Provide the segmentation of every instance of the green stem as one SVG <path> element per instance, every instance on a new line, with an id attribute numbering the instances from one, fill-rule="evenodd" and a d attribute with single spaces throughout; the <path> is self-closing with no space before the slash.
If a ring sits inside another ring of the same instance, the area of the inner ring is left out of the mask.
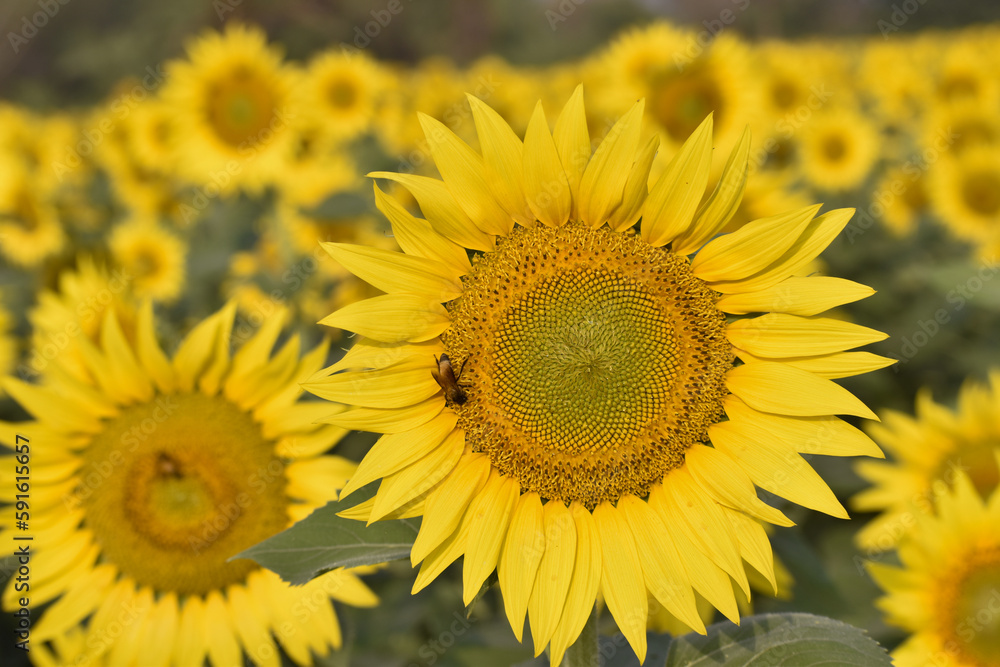
<path id="1" fill-rule="evenodd" d="M 560 667 L 600 667 L 600 657 L 598 633 L 597 628 L 599 611 L 596 603 L 581 633 L 577 639 L 566 651 Z"/>

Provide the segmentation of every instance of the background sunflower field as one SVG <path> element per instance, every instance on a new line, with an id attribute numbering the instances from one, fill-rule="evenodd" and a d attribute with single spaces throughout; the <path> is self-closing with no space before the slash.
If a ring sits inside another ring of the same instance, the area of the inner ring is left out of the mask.
<path id="1" fill-rule="evenodd" d="M 755 595 L 751 613 L 802 612 L 826 616 L 863 629 L 890 652 L 918 630 L 876 605 L 890 578 L 883 568 L 901 564 L 895 550 L 914 516 L 934 512 L 935 501 L 963 469 L 984 500 L 1000 482 L 1000 386 L 983 388 L 1000 357 L 1000 8 L 991 2 L 917 0 L 869 2 L 522 0 L 511 2 L 188 0 L 131 3 L 114 0 L 13 0 L 0 5 L 0 374 L 33 386 L 83 372 L 91 345 L 107 346 L 109 312 L 135 346 L 143 304 L 152 304 L 157 339 L 169 356 L 196 325 L 232 303 L 231 344 L 244 344 L 276 316 L 288 319 L 280 342 L 299 336 L 304 351 L 329 340 L 328 366 L 352 344 L 348 333 L 315 324 L 334 310 L 376 293 L 320 249 L 323 240 L 396 249 L 390 225 L 374 207 L 370 171 L 436 175 L 416 112 L 431 115 L 476 147 L 475 127 L 465 93 L 484 99 L 522 137 L 537 100 L 556 111 L 582 81 L 592 137 L 601 137 L 638 98 L 646 98 L 643 134 L 661 138 L 650 176 L 654 179 L 709 112 L 714 113 L 717 172 L 747 126 L 752 132 L 749 175 L 742 204 L 725 230 L 815 202 L 858 209 L 850 224 L 808 271 L 870 284 L 877 295 L 836 309 L 834 316 L 890 334 L 868 350 L 896 361 L 891 367 L 839 381 L 884 419 L 869 432 L 886 451 L 890 465 L 815 456 L 810 461 L 853 515 L 848 522 L 797 507 L 781 507 L 797 525 L 770 532 L 779 567 L 779 595 Z M 459 571 L 412 596 L 413 571 L 398 560 L 363 577 L 380 602 L 337 604 L 343 646 L 314 662 L 323 665 L 539 665 L 510 632 L 499 596 L 488 592 L 465 613 Z M 50 664 L 15 647 L 16 599 L 6 595 L 0 630 L 0 664 Z M 0 442 L 13 449 L 15 425 L 28 419 L 26 404 L 0 384 Z M 376 437 L 355 430 L 342 435 L 336 453 L 359 462 Z M 71 630 L 51 652 L 53 664 L 104 664 L 74 661 L 83 638 Z M 974 637 L 1000 656 L 1000 606 Z M 0 498 L 13 500 L 15 459 L 0 459 Z M 1 546 L 13 553 L 14 507 L 0 507 Z M 5 550 L 0 577 L 6 589 L 19 569 Z M 938 664 L 968 664 L 945 650 Z M 999 556 L 987 586 L 1000 588 Z M 627 647 L 611 659 L 622 665 L 634 659 Z M 401 187 L 391 194 L 415 206 Z"/>

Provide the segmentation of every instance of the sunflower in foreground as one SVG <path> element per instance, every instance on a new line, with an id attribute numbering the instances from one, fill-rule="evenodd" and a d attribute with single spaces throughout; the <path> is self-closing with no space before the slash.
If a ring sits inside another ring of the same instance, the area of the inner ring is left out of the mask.
<path id="1" fill-rule="evenodd" d="M 81 350 L 93 381 L 78 380 L 67 373 L 47 373 L 45 385 L 32 385 L 8 376 L 1 384 L 36 421 L 0 424 L 0 440 L 11 448 L 28 438 L 31 455 L 31 604 L 52 604 L 31 627 L 31 657 L 39 662 L 202 665 L 205 660 L 218 667 L 242 664 L 244 652 L 257 665 L 280 665 L 279 646 L 297 664 L 306 665 L 342 643 L 330 598 L 361 606 L 376 604 L 375 597 L 352 571 L 336 570 L 296 589 L 247 560 L 227 561 L 230 557 L 280 531 L 326 502 L 356 467 L 338 456 L 322 455 L 345 433 L 341 428 L 313 423 L 326 407 L 320 402 L 299 402 L 299 381 L 322 366 L 327 350 L 324 344 L 299 357 L 298 338 L 292 338 L 272 357 L 270 353 L 285 317 L 272 317 L 230 358 L 230 341 L 243 333 L 233 329 L 234 304 L 229 305 L 194 328 L 170 360 L 155 341 L 151 303 L 139 311 L 133 341 L 124 333 L 112 309 L 105 312 L 97 344 L 81 337 Z M 13 554 L 15 530 L 13 511 L 5 513 L 0 538 Z M 16 609 L 20 595 L 11 578 L 2 599 L 5 610 Z M 14 481 L 5 475 L 6 502 L 13 503 Z"/>
<path id="2" fill-rule="evenodd" d="M 875 603 L 885 613 L 887 622 L 913 633 L 891 653 L 894 663 L 900 667 L 932 665 L 936 667 L 980 667 L 995 664 L 1000 648 L 1000 491 L 993 490 L 984 501 L 968 476 L 961 472 L 956 477 L 953 488 L 938 496 L 934 505 L 935 514 L 919 514 L 913 528 L 903 539 L 898 548 L 902 568 L 869 562 L 869 573 L 887 594 Z"/>
<path id="3" fill-rule="evenodd" d="M 990 373 L 990 387 L 971 381 L 963 385 L 956 410 L 952 411 L 934 401 L 927 391 L 917 395 L 916 418 L 894 411 L 886 411 L 883 424 L 873 424 L 867 431 L 896 460 L 879 462 L 869 461 L 859 462 L 856 467 L 858 474 L 873 485 L 851 498 L 851 508 L 864 512 L 878 511 L 879 515 L 858 532 L 857 541 L 860 546 L 871 551 L 882 551 L 892 548 L 913 524 L 915 515 L 932 513 L 932 500 L 953 484 L 958 473 L 965 473 L 984 499 L 1000 484 L 1000 424 L 995 417 L 1000 410 L 1000 369 Z"/>
<path id="4" fill-rule="evenodd" d="M 346 514 L 367 520 L 424 515 L 410 558 L 422 565 L 413 589 L 420 590 L 464 554 L 464 602 L 469 603 L 495 568 L 510 624 L 519 639 L 528 615 L 537 654 L 550 644 L 553 665 L 580 633 L 600 593 L 640 660 L 646 655 L 647 592 L 690 628 L 703 632 L 695 591 L 735 622 L 739 619 L 732 582 L 749 596 L 744 560 L 775 584 L 770 543 L 759 520 L 789 526 L 783 513 L 758 499 L 753 484 L 802 505 L 846 518 L 844 508 L 799 453 L 882 456 L 872 441 L 833 414 L 875 417 L 859 400 L 829 379 L 866 372 L 887 363 L 871 354 L 844 351 L 883 338 L 882 333 L 837 320 L 812 317 L 828 308 L 869 296 L 871 288 L 831 277 L 793 277 L 842 230 L 853 212 L 840 209 L 815 218 L 818 205 L 750 223 L 737 232 L 711 240 L 737 208 L 746 178 L 749 137 L 745 132 L 729 159 L 717 189 L 700 205 L 710 170 L 712 122 L 703 122 L 647 193 L 647 177 L 658 142 L 640 142 L 642 101 L 619 120 L 592 154 L 581 88 L 576 89 L 551 133 L 538 103 L 522 142 L 494 111 L 473 96 L 469 98 L 483 154 L 476 153 L 436 119 L 420 116 L 441 179 L 381 172 L 371 175 L 397 181 L 412 192 L 427 220 L 415 217 L 376 187 L 377 206 L 390 220 L 403 253 L 343 244 L 323 244 L 347 268 L 387 294 L 344 307 L 322 321 L 364 336 L 339 363 L 304 384 L 312 393 L 342 404 L 330 423 L 383 433 L 340 496 L 382 478 L 377 496 Z M 727 317 L 768 311 L 759 318 Z"/>

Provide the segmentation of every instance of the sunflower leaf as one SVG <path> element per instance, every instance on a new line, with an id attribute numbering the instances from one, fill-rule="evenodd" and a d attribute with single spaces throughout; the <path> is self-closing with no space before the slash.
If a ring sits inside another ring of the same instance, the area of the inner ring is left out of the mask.
<path id="1" fill-rule="evenodd" d="M 393 560 L 408 558 L 420 524 L 419 518 L 379 521 L 368 526 L 361 521 L 339 517 L 337 513 L 353 507 L 374 494 L 379 484 L 373 483 L 342 501 L 329 503 L 287 529 L 233 556 L 230 560 L 247 558 L 278 574 L 285 581 L 293 585 L 301 585 L 330 570 L 340 567 L 354 567 L 378 564 Z"/>
<path id="2" fill-rule="evenodd" d="M 749 665 L 793 664 L 799 667 L 822 665 L 826 667 L 864 665 L 868 666 L 891 665 L 891 660 L 885 650 L 862 630 L 833 619 L 802 613 L 758 615 L 741 619 L 740 627 L 726 621 L 710 626 L 705 637 L 694 633 L 679 637 L 672 642 L 666 661 L 666 667 L 691 666 L 733 667 Z"/>

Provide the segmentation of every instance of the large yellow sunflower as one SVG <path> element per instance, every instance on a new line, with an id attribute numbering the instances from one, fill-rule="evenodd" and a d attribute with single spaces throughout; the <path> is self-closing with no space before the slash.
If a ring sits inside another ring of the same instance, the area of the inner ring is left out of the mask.
<path id="1" fill-rule="evenodd" d="M 342 308 L 323 322 L 364 335 L 341 362 L 304 385 L 314 394 L 345 405 L 330 423 L 385 433 L 363 460 L 341 497 L 381 477 L 378 495 L 349 515 L 373 520 L 416 513 L 424 518 L 410 558 L 422 566 L 413 588 L 418 591 L 464 554 L 464 598 L 468 604 L 496 569 L 509 621 L 519 639 L 527 613 L 538 654 L 550 643 L 553 665 L 576 638 L 600 593 L 640 659 L 646 654 L 647 592 L 689 627 L 704 630 L 695 606 L 695 590 L 734 621 L 739 619 L 732 582 L 749 595 L 743 559 L 774 582 L 770 544 L 759 520 L 789 526 L 784 514 L 758 500 L 753 484 L 797 503 L 844 518 L 847 513 L 799 452 L 836 455 L 881 454 L 868 438 L 833 414 L 875 417 L 858 399 L 827 378 L 861 373 L 885 364 L 872 354 L 844 351 L 884 337 L 872 329 L 815 316 L 827 308 L 871 295 L 872 289 L 840 279 L 791 277 L 835 238 L 853 212 L 840 209 L 815 218 L 818 205 L 749 223 L 737 232 L 711 240 L 737 207 L 746 177 L 749 134 L 739 142 L 714 193 L 699 207 L 710 170 L 712 118 L 700 125 L 648 193 L 647 176 L 657 143 L 639 141 L 643 102 L 636 103 L 592 153 L 581 88 L 576 89 L 551 133 L 539 103 L 521 141 L 492 109 L 470 96 L 482 154 L 476 153 L 437 120 L 420 117 L 441 179 L 381 172 L 371 175 L 400 182 L 412 192 L 427 220 L 416 218 L 376 188 L 377 205 L 392 223 L 403 253 L 342 244 L 324 245 L 344 266 L 387 294 Z M 774 311 L 757 318 L 727 316 Z"/>
<path id="2" fill-rule="evenodd" d="M 933 498 L 953 483 L 958 472 L 966 472 L 981 495 L 986 498 L 1000 481 L 1000 425 L 996 418 L 1000 405 L 1000 370 L 990 374 L 991 388 L 971 381 L 963 385 L 956 410 L 952 411 L 933 401 L 928 391 L 918 394 L 915 418 L 892 410 L 883 414 L 884 423 L 870 426 L 869 433 L 896 460 L 881 462 L 867 461 L 857 464 L 857 473 L 873 485 L 851 499 L 851 507 L 859 511 L 881 513 L 858 532 L 857 539 L 860 546 L 871 551 L 882 551 L 892 548 L 914 523 L 914 516 L 931 511 Z"/>
<path id="3" fill-rule="evenodd" d="M 226 667 L 242 663 L 245 652 L 256 665 L 280 665 L 279 645 L 296 664 L 306 665 L 342 642 L 330 598 L 366 607 L 377 600 L 351 571 L 337 570 L 297 589 L 247 560 L 227 561 L 233 555 L 281 530 L 326 502 L 356 468 L 352 462 L 325 453 L 346 431 L 314 421 L 329 408 L 320 402 L 300 402 L 299 381 L 321 368 L 328 349 L 323 344 L 299 358 L 299 341 L 293 337 L 272 357 L 270 351 L 281 331 L 283 316 L 271 317 L 254 336 L 233 326 L 235 306 L 231 304 L 193 328 L 170 360 L 156 343 L 151 303 L 139 311 L 134 338 L 127 337 L 111 309 L 103 317 L 98 344 L 84 344 L 84 358 L 95 382 L 49 374 L 41 386 L 6 377 L 2 385 L 35 420 L 17 423 L 0 422 L 0 440 L 30 461 L 30 521 L 26 527 L 15 526 L 13 510 L 0 519 L 0 541 L 11 550 L 18 536 L 31 535 L 31 606 L 51 605 L 31 626 L 32 645 L 52 642 L 56 652 L 73 643 L 59 639 L 82 628 L 86 636 L 79 660 L 106 661 L 110 664 L 212 665 Z M 22 595 L 11 578 L 2 598 L 5 610 L 18 609 Z M 14 462 L 8 461 L 3 473 L 5 501 L 14 503 Z M 231 358 L 229 345 L 233 339 L 246 341 Z"/>
<path id="4" fill-rule="evenodd" d="M 231 24 L 224 34 L 209 33 L 189 45 L 189 60 L 171 62 L 168 67 L 168 78 L 162 96 L 174 119 L 178 169 L 182 175 L 201 185 L 226 193 L 240 186 L 253 190 L 268 184 L 280 175 L 280 169 L 293 137 L 293 125 L 299 115 L 293 93 L 295 74 L 282 61 L 280 54 L 268 45 L 262 31 Z"/>
<path id="5" fill-rule="evenodd" d="M 970 478 L 961 472 L 956 476 L 953 488 L 942 493 L 933 504 L 934 514 L 922 514 L 897 548 L 902 567 L 870 562 L 868 570 L 886 594 L 875 603 L 885 614 L 887 622 L 909 631 L 911 635 L 891 653 L 897 667 L 983 667 L 996 664 L 1000 649 L 1000 499 L 1000 490 L 995 489 L 982 499 Z"/>

